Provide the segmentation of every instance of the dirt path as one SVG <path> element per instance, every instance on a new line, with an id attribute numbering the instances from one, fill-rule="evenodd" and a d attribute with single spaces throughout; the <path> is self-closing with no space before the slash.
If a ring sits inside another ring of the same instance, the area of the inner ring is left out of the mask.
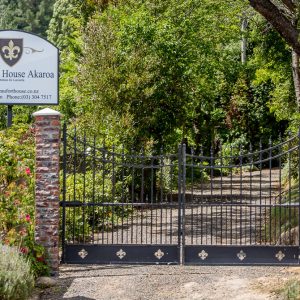
<path id="1" fill-rule="evenodd" d="M 282 232 L 271 230 L 273 236 L 266 236 L 265 228 L 271 228 L 268 222 L 271 218 L 271 207 L 279 200 L 275 197 L 279 194 L 279 169 L 272 169 L 272 173 L 268 170 L 248 172 L 227 176 L 213 178 L 211 182 L 203 183 L 195 183 L 187 189 L 184 214 L 185 230 L 185 241 L 187 245 L 197 244 L 206 245 L 250 245 L 265 244 L 267 240 L 272 240 L 275 244 Z M 178 205 L 175 194 L 172 201 L 168 200 L 136 209 L 134 214 L 111 225 L 111 231 L 98 231 L 92 238 L 96 244 L 171 244 L 176 245 L 178 241 Z M 279 213 L 272 219 L 279 224 Z"/>
<path id="2" fill-rule="evenodd" d="M 298 276 L 290 272 L 291 268 L 258 266 L 176 266 L 154 265 L 150 266 L 124 265 L 88 265 L 62 265 L 59 280 L 59 285 L 51 290 L 45 291 L 42 300 L 71 299 L 104 299 L 137 300 L 141 299 L 154 300 L 200 299 L 243 300 L 282 299 L 272 291 L 277 289 L 289 279 Z M 271 175 L 266 171 L 243 174 L 243 179 L 238 175 L 231 177 L 215 178 L 213 184 L 214 188 L 212 193 L 209 186 L 205 189 L 195 186 L 193 190 L 189 192 L 194 200 L 189 203 L 187 198 L 186 215 L 186 242 L 200 244 L 258 244 L 262 243 L 258 237 L 268 217 L 268 209 L 259 207 L 261 203 L 268 207 L 275 203 L 278 192 L 279 175 L 278 170 L 274 170 Z M 176 244 L 178 229 L 178 209 L 174 201 L 176 207 L 141 209 L 130 219 L 114 224 L 113 230 L 106 232 L 98 232 L 95 236 L 96 243 L 102 244 L 121 243 L 138 244 L 157 243 Z M 237 208 L 234 210 L 226 198 L 233 199 L 232 195 L 237 197 Z M 215 206 L 208 206 L 213 199 Z"/>
<path id="3" fill-rule="evenodd" d="M 111 299 L 132 300 L 145 299 L 150 300 L 203 299 L 242 300 L 281 299 L 272 290 L 276 289 L 290 278 L 296 275 L 290 272 L 291 268 L 273 267 L 214 267 L 206 266 L 198 267 L 176 266 L 85 266 L 68 266 L 66 265 L 62 267 L 59 280 L 59 286 L 45 292 L 41 299 L 46 300 L 53 299 Z"/>

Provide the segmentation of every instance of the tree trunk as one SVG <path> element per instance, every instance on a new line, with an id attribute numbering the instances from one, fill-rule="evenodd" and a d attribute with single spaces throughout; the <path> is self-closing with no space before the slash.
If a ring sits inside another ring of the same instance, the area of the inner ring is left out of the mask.
<path id="1" fill-rule="evenodd" d="M 270 0 L 248 0 L 249 4 L 269 22 L 278 32 L 293 49 L 300 55 L 300 47 L 299 34 L 298 29 L 296 24 L 291 20 L 280 10 L 279 6 L 277 6 Z M 283 0 L 286 7 L 295 9 L 295 5 L 293 1 Z M 293 13 L 293 10 L 290 11 Z"/>
<path id="2" fill-rule="evenodd" d="M 246 64 L 247 60 L 247 42 L 246 33 L 248 25 L 248 20 L 244 17 L 242 21 L 241 31 L 242 33 L 241 51 L 241 61 L 243 65 Z"/>
<path id="3" fill-rule="evenodd" d="M 298 112 L 300 111 L 300 77 L 299 60 L 299 56 L 293 49 L 292 54 L 292 67 L 294 84 L 296 100 L 297 104 Z"/>

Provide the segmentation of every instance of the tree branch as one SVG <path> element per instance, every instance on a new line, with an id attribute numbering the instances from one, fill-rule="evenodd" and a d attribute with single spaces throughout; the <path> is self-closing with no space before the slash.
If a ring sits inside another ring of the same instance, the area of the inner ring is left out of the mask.
<path id="1" fill-rule="evenodd" d="M 281 0 L 284 5 L 292 12 L 295 12 L 296 8 L 296 5 L 290 0 Z"/>
<path id="2" fill-rule="evenodd" d="M 279 8 L 275 5 L 269 0 L 248 0 L 251 6 L 259 13 L 266 18 L 266 19 L 279 33 L 294 50 L 300 56 L 300 44 L 298 40 L 299 34 L 297 29 L 288 18 L 284 16 L 284 14 L 280 12 Z M 283 0 L 286 2 L 292 2 L 287 0 Z"/>

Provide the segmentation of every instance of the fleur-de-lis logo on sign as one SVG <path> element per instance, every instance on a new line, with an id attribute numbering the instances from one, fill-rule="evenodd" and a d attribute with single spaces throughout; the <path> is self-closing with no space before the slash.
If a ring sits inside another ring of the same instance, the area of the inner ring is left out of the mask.
<path id="1" fill-rule="evenodd" d="M 3 45 L 2 50 L 4 54 L 4 57 L 10 60 L 16 59 L 21 51 L 20 47 L 15 45 L 13 41 L 11 39 L 8 44 L 8 46 L 4 46 Z"/>
<path id="2" fill-rule="evenodd" d="M 0 52 L 1 56 L 5 63 L 12 67 L 14 65 L 19 61 L 23 53 L 23 39 L 0 39 Z"/>

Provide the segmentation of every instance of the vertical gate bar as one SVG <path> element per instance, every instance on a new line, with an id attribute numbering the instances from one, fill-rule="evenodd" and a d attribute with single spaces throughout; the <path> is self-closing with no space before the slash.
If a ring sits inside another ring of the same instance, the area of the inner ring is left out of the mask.
<path id="1" fill-rule="evenodd" d="M 260 205 L 259 208 L 259 228 L 260 246 L 262 243 L 262 142 L 260 139 L 259 148 L 259 167 L 260 171 L 259 184 L 259 188 L 260 190 L 259 197 L 260 195 L 259 200 Z"/>
<path id="2" fill-rule="evenodd" d="M 158 174 L 157 174 L 159 170 L 159 166 L 160 162 L 159 163 L 159 158 L 156 158 L 155 161 L 156 165 L 155 172 L 155 187 L 154 185 L 155 191 L 154 195 L 155 199 L 155 206 L 154 204 L 155 210 L 155 243 L 158 244 L 158 212 L 159 206 L 158 193 L 157 189 L 158 183 Z"/>
<path id="3" fill-rule="evenodd" d="M 223 157 L 222 148 L 222 144 L 220 144 L 220 151 L 221 155 L 220 158 L 221 182 L 220 186 L 221 202 L 221 222 L 220 226 L 221 236 L 221 246 L 223 243 Z M 226 206 L 224 206 L 225 208 L 226 210 Z M 227 225 L 226 228 L 227 230 Z"/>
<path id="4" fill-rule="evenodd" d="M 233 167 L 233 154 L 232 147 L 230 144 L 230 166 L 231 164 L 230 171 L 230 245 L 232 245 L 233 239 L 233 198 L 232 183 L 233 177 L 232 179 Z"/>
<path id="5" fill-rule="evenodd" d="M 203 148 L 201 145 L 200 152 L 200 156 L 201 156 L 200 160 L 201 182 L 201 203 L 200 201 L 201 209 L 201 233 L 200 231 L 201 237 L 201 245 L 203 245 L 203 217 L 204 219 L 203 210 L 203 186 L 204 174 L 205 170 L 203 166 Z M 206 225 L 206 229 L 207 231 L 207 227 Z"/>
<path id="6" fill-rule="evenodd" d="M 134 190 L 134 199 L 135 203 L 139 203 L 140 202 L 139 193 L 138 188 L 139 190 L 139 181 L 140 177 L 139 170 L 140 163 L 139 152 L 136 148 L 135 153 L 135 165 L 135 186 L 136 186 Z M 139 231 L 139 221 L 140 213 L 139 206 L 136 206 L 136 209 L 135 220 L 133 221 L 135 225 L 134 227 L 135 229 L 135 244 L 138 244 L 139 234 L 138 229 Z"/>
<path id="7" fill-rule="evenodd" d="M 252 145 L 250 142 L 250 192 L 250 226 L 249 230 L 250 240 L 250 245 L 252 245 L 252 207 L 253 203 L 252 194 L 252 176 L 253 160 L 253 156 L 252 151 L 253 153 Z M 254 220 L 254 225 L 256 221 L 257 220 Z M 254 216 L 256 216 L 256 213 L 254 213 Z M 256 206 L 255 209 L 256 211 Z"/>
<path id="8" fill-rule="evenodd" d="M 83 150 L 83 203 L 85 204 L 86 202 L 86 132 L 84 132 Z M 83 212 L 82 210 L 83 216 L 83 243 L 85 243 L 85 225 L 88 226 L 85 221 L 85 206 L 84 204 L 83 207 Z"/>
<path id="9" fill-rule="evenodd" d="M 93 243 L 94 245 L 95 241 L 95 201 L 96 203 L 95 196 L 95 189 L 96 171 L 96 137 L 94 134 L 93 143 L 93 154 L 92 152 L 93 158 L 93 176 L 92 193 L 93 211 L 92 231 Z"/>
<path id="10" fill-rule="evenodd" d="M 106 202 L 105 199 L 105 167 L 106 161 L 105 163 L 106 157 L 106 153 L 105 144 L 103 144 L 102 162 L 102 203 Z M 106 208 L 103 204 L 102 207 L 102 244 L 104 244 L 105 228 L 105 217 L 107 214 L 107 206 Z M 108 244 L 108 241 L 107 242 Z"/>
<path id="11" fill-rule="evenodd" d="M 150 194 L 151 200 L 151 212 L 150 221 L 151 219 L 150 228 L 150 242 L 152 245 L 153 241 L 153 201 L 154 191 L 153 187 L 154 181 L 153 183 L 154 175 L 154 169 L 153 160 L 153 156 L 151 156 L 151 192 L 150 190 L 151 196 Z"/>
<path id="12" fill-rule="evenodd" d="M 243 206 L 242 208 L 243 200 L 242 184 L 243 176 L 243 172 L 242 168 L 243 164 L 243 158 L 242 145 L 240 145 L 240 156 L 239 154 L 240 160 L 240 213 L 239 217 L 240 225 L 240 244 L 242 244 L 242 233 L 243 229 L 242 216 L 242 212 Z"/>
<path id="13" fill-rule="evenodd" d="M 213 202 L 212 209 L 213 215 L 215 215 L 215 228 L 214 226 L 215 232 L 215 237 L 214 244 L 217 245 L 218 243 L 218 238 L 217 240 L 218 234 L 218 210 L 217 201 L 219 201 L 220 193 L 218 189 L 218 181 L 217 174 L 216 179 L 217 177 L 217 182 L 215 183 L 215 187 L 213 187 L 217 190 L 216 195 L 216 203 Z M 217 162 L 217 160 L 217 154 L 216 154 L 214 164 L 217 169 L 218 160 Z M 214 211 L 215 209 L 215 213 Z"/>
<path id="14" fill-rule="evenodd" d="M 130 206 L 130 193 L 129 189 L 130 185 L 128 183 L 128 187 L 127 185 L 125 186 L 128 190 L 127 194 L 125 191 L 125 196 L 124 194 L 127 209 L 126 216 L 126 243 L 129 244 L 130 231 L 129 222 L 130 214 L 134 213 L 133 212 L 131 207 Z M 124 143 L 122 147 L 123 155 L 123 168 L 125 176 L 129 178 L 130 174 L 130 154 L 126 153 L 126 156 L 124 153 Z M 125 166 L 126 168 L 126 173 L 125 170 Z"/>
<path id="15" fill-rule="evenodd" d="M 77 130 L 75 126 L 74 131 L 73 145 L 74 151 L 74 157 L 73 176 L 73 201 L 76 201 L 76 177 L 77 157 Z M 73 214 L 73 231 L 72 235 L 73 245 L 75 242 L 75 237 L 76 231 L 75 233 L 76 221 L 76 207 L 74 207 Z"/>
<path id="16" fill-rule="evenodd" d="M 125 200 L 124 189 L 124 179 L 125 175 L 124 168 L 125 170 L 124 161 L 124 144 L 122 144 L 121 164 L 122 171 L 121 176 L 122 186 L 121 197 L 122 207 L 122 211 L 121 224 L 122 222 L 121 229 L 121 242 L 123 245 L 124 241 L 124 217 L 125 209 L 126 209 L 128 213 L 128 205 L 126 205 L 127 201 Z M 128 240 L 128 231 L 127 233 L 127 242 Z M 128 215 L 127 218 L 128 220 Z"/>
<path id="17" fill-rule="evenodd" d="M 292 203 L 293 207 L 292 205 L 293 209 L 293 219 L 296 221 L 294 222 L 298 222 L 295 220 L 297 220 L 297 216 L 296 201 L 294 204 L 292 199 Z M 297 135 L 295 138 L 296 144 L 297 142 Z M 297 188 L 295 184 L 295 190 Z M 295 150 L 296 154 L 297 156 L 297 153 Z M 295 191 L 296 193 L 296 190 Z"/>
<path id="18" fill-rule="evenodd" d="M 182 255 L 184 258 L 185 252 L 185 213 L 185 209 L 186 201 L 185 203 L 186 184 L 186 144 L 183 144 L 182 151 L 182 195 L 181 199 L 182 213 L 182 222 L 181 220 L 182 228 Z"/>
<path id="19" fill-rule="evenodd" d="M 168 234 L 169 228 L 168 213 L 169 209 L 168 192 L 169 191 L 168 182 L 169 175 L 170 175 L 168 171 L 169 169 L 169 163 L 170 163 L 167 155 L 165 155 L 165 161 L 166 163 L 164 167 L 165 167 L 165 176 L 166 176 L 164 189 L 165 189 L 164 201 L 165 211 L 165 222 L 166 226 L 165 233 L 165 243 L 168 244 Z"/>
<path id="20" fill-rule="evenodd" d="M 178 258 L 180 263 L 183 264 L 184 264 L 185 258 L 184 260 L 183 249 L 183 245 L 181 240 L 183 228 L 182 227 L 181 217 L 182 215 L 181 207 L 182 203 L 182 180 L 181 176 L 182 160 L 182 146 L 181 143 L 178 147 L 178 249 L 179 249 L 178 253 L 179 257 Z"/>
<path id="21" fill-rule="evenodd" d="M 63 194 L 62 217 L 62 255 L 61 260 L 63 264 L 65 261 L 65 241 L 66 221 L 66 182 L 67 162 L 67 140 L 66 127 L 66 123 L 64 123 L 63 128 L 63 166 L 62 164 L 63 172 Z"/>
<path id="22" fill-rule="evenodd" d="M 282 196 L 282 178 L 281 180 L 282 164 L 281 160 L 282 152 L 282 138 L 280 133 L 279 140 L 280 145 L 279 148 L 279 227 L 279 244 L 281 245 L 281 218 L 282 210 L 281 212 Z"/>
<path id="23" fill-rule="evenodd" d="M 194 244 L 194 150 L 195 149 L 191 148 L 191 175 L 192 179 L 191 184 L 191 203 L 190 202 L 191 208 L 191 214 L 192 212 L 191 219 L 191 244 Z"/>
<path id="24" fill-rule="evenodd" d="M 173 175 L 174 169 L 173 162 L 174 161 L 170 160 L 170 177 L 171 175 L 170 182 L 170 200 L 169 199 L 170 207 L 170 244 L 173 244 L 173 231 L 172 233 L 173 227 L 173 188 L 172 188 L 174 177 L 173 179 L 174 173 Z"/>
<path id="25" fill-rule="evenodd" d="M 287 196 L 285 192 L 283 190 L 283 195 L 282 200 L 284 205 L 283 208 L 284 213 L 283 214 L 283 220 L 284 224 L 283 235 L 284 236 L 283 239 L 284 242 L 287 241 L 287 234 L 288 236 L 287 227 L 287 221 L 285 220 L 288 220 L 288 209 L 289 209 Z M 289 153 L 289 152 L 287 152 L 287 162 L 289 165 L 289 159 L 288 161 Z M 289 149 L 290 145 L 288 145 L 288 151 L 289 151 Z M 289 139 L 289 136 L 287 136 L 287 139 Z M 288 142 L 286 143 L 288 144 Z"/>
<path id="26" fill-rule="evenodd" d="M 199 207 L 200 203 L 199 198 L 199 194 L 198 192 L 198 196 L 195 202 L 197 206 L 196 213 L 196 238 L 195 240 L 197 245 L 199 245 L 199 229 L 198 231 L 200 219 L 201 218 L 203 217 L 199 215 Z M 197 171 L 197 164 L 195 160 L 195 162 L 196 165 L 195 166 Z M 201 178 L 200 179 L 201 181 Z"/>
<path id="27" fill-rule="evenodd" d="M 160 206 L 159 204 L 160 210 L 160 244 L 164 243 L 163 242 L 162 240 L 163 232 L 163 227 L 162 229 L 163 221 L 163 184 L 164 186 L 163 179 L 163 150 L 161 147 L 160 152 Z"/>
<path id="28" fill-rule="evenodd" d="M 132 209 L 133 211 L 131 215 L 131 244 L 133 244 L 133 233 L 134 235 L 133 228 L 133 221 L 134 205 L 134 189 L 135 191 L 134 182 L 134 161 L 135 163 L 134 156 L 134 151 L 135 150 L 131 149 L 131 153 L 132 173 L 131 172 L 132 177 L 131 182 L 132 182 L 131 187 L 131 195 Z"/>
<path id="29" fill-rule="evenodd" d="M 270 246 L 272 243 L 272 218 L 271 214 L 272 200 L 272 140 L 270 136 L 269 143 L 269 178 L 270 182 L 269 191 L 270 196 L 269 203 L 269 240 Z M 276 216 L 275 214 L 275 218 L 276 220 Z"/>
<path id="30" fill-rule="evenodd" d="M 239 211 L 238 198 L 236 201 L 236 205 L 234 205 L 235 211 L 235 222 L 236 226 L 235 231 L 235 243 L 237 246 L 239 239 L 239 234 L 238 230 L 239 216 L 238 209 Z M 237 153 L 236 158 L 238 161 L 235 166 L 237 171 L 239 171 L 239 166 L 240 162 L 238 146 L 235 148 L 237 149 Z M 233 181 L 234 190 L 238 188 L 238 173 L 236 176 L 236 181 Z"/>
<path id="31" fill-rule="evenodd" d="M 145 244 L 148 244 L 148 229 L 149 225 L 148 221 L 149 205 L 148 207 L 149 201 L 149 196 L 146 192 L 145 197 L 145 201 L 147 204 L 147 206 L 145 210 Z"/>
<path id="32" fill-rule="evenodd" d="M 112 201 L 111 199 L 112 204 L 114 203 L 115 199 L 115 186 L 116 182 L 115 177 L 115 147 L 116 146 L 112 145 Z M 112 210 L 111 214 L 111 218 L 112 230 L 111 229 L 112 235 L 112 239 L 111 243 L 114 244 L 114 216 L 115 206 L 113 205 L 111 205 L 111 210 Z M 117 235 L 117 244 L 118 242 L 118 233 Z"/>
<path id="33" fill-rule="evenodd" d="M 292 219 L 291 212 L 291 184 L 291 148 L 292 148 L 291 141 L 291 132 L 289 132 L 288 138 L 289 136 L 288 149 L 288 171 L 289 175 L 288 182 L 288 191 L 289 206 L 288 223 L 289 225 Z M 292 228 L 288 227 L 289 235 L 289 244 L 291 244 L 291 229 Z"/>
<path id="34" fill-rule="evenodd" d="M 145 165 L 144 158 L 144 149 L 142 149 L 141 162 L 141 169 L 142 173 L 141 180 L 141 196 L 140 194 L 141 199 L 141 203 L 144 203 L 144 163 Z M 143 205 L 141 205 L 141 238 L 141 244 L 143 244 Z"/>
<path id="35" fill-rule="evenodd" d="M 210 177 L 211 201 L 213 201 L 213 185 L 214 167 L 214 158 L 213 147 L 211 147 L 210 152 Z M 210 236 L 211 240 L 210 242 L 212 246 L 213 242 L 213 207 L 211 204 L 210 209 L 211 220 L 210 225 Z"/>
<path id="36" fill-rule="evenodd" d="M 298 255 L 298 263 L 299 265 L 299 261 L 300 255 L 299 257 L 300 243 L 300 126 L 298 129 L 298 248 L 299 246 Z"/>
<path id="37" fill-rule="evenodd" d="M 275 213 L 274 220 L 274 236 L 273 234 L 274 240 L 274 244 L 275 246 L 278 240 L 277 237 L 277 220 L 278 214 L 277 209 L 277 205 L 276 200 L 277 202 L 276 196 L 273 195 L 273 199 L 274 215 Z M 276 183 L 276 176 L 274 180 Z M 276 150 L 275 152 L 275 157 L 276 155 Z M 276 167 L 276 163 L 275 161 L 275 165 Z M 280 186 L 280 183 L 279 184 Z"/>

